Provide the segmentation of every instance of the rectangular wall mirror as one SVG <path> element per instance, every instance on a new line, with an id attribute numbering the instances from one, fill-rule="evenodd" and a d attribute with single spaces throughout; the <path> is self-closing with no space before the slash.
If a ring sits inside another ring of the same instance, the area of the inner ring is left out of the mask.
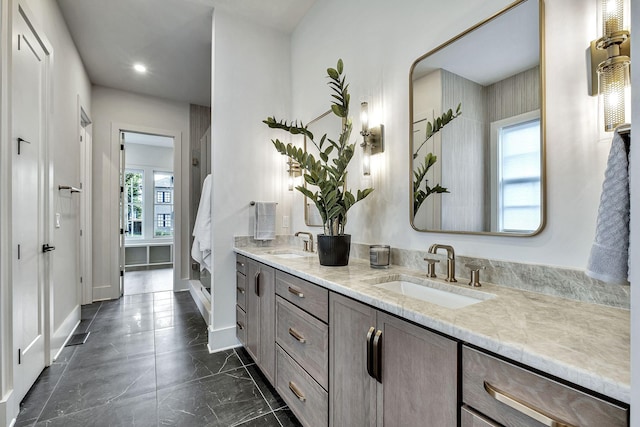
<path id="1" fill-rule="evenodd" d="M 542 0 L 520 0 L 422 56 L 413 63 L 410 73 L 410 219 L 412 227 L 418 231 L 525 236 L 535 235 L 542 230 L 545 222 L 544 75 L 543 51 L 544 29 L 544 6 Z"/>

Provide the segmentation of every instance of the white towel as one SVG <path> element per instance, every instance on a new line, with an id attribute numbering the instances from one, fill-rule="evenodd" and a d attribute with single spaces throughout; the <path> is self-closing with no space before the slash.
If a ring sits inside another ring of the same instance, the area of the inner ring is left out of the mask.
<path id="1" fill-rule="evenodd" d="M 208 174 L 203 183 L 201 196 L 194 226 L 193 233 L 194 239 L 191 251 L 192 258 L 200 264 L 200 271 L 207 269 L 211 274 L 211 182 L 211 174 Z"/>
<path id="2" fill-rule="evenodd" d="M 630 200 L 628 154 L 624 138 L 616 131 L 613 138 L 607 164 L 598 213 L 596 232 L 587 267 L 586 274 L 591 277 L 612 284 L 628 284 L 628 254 L 629 242 Z"/>
<path id="3" fill-rule="evenodd" d="M 254 240 L 274 240 L 276 236 L 275 226 L 276 228 L 276 207 L 277 203 L 273 202 L 255 202 L 255 215 Z"/>

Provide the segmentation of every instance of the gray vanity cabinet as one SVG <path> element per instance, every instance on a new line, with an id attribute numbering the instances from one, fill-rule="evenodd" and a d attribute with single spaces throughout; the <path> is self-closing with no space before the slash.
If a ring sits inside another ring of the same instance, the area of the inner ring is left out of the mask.
<path id="1" fill-rule="evenodd" d="M 457 426 L 457 403 L 458 363 L 457 342 L 337 294 L 331 292 L 330 301 L 330 426 L 424 426 L 425 422 L 434 426 Z"/>
<path id="2" fill-rule="evenodd" d="M 256 363 L 271 382 L 275 382 L 275 269 L 250 259 L 246 258 L 246 287 L 244 296 L 246 308 L 246 335 L 245 347 Z"/>

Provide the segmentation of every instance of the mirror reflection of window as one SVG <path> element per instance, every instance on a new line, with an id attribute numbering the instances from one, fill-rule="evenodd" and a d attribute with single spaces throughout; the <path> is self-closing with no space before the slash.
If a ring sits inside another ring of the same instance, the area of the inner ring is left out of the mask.
<path id="1" fill-rule="evenodd" d="M 494 231 L 505 232 L 533 232 L 538 228 L 541 222 L 541 160 L 540 137 L 540 117 L 539 110 L 491 123 L 492 152 L 492 173 L 497 178 L 492 181 L 496 183 L 492 191 L 492 207 L 496 215 L 491 215 L 495 222 L 491 225 Z"/>
<path id="2" fill-rule="evenodd" d="M 174 214 L 173 203 L 174 178 L 172 173 L 168 172 L 162 172 L 154 171 L 154 191 L 155 195 L 154 214 L 155 219 L 154 226 L 154 237 L 172 237 L 174 229 L 173 226 L 173 218 Z"/>
<path id="3" fill-rule="evenodd" d="M 142 170 L 126 169 L 125 174 L 126 208 L 126 238 L 143 238 L 144 192 L 143 193 L 144 181 L 144 173 Z"/>

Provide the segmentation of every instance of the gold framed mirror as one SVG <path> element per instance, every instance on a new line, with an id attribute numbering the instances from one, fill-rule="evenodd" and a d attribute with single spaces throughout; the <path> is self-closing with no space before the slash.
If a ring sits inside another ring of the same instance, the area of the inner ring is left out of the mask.
<path id="1" fill-rule="evenodd" d="M 410 223 L 417 231 L 518 236 L 531 236 L 541 232 L 545 223 L 544 10 L 544 0 L 519 0 L 417 59 L 411 66 L 409 84 L 410 102 Z"/>

